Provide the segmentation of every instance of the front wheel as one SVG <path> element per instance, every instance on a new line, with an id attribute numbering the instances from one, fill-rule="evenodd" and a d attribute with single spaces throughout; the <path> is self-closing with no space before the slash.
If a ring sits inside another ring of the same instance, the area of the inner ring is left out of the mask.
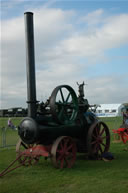
<path id="1" fill-rule="evenodd" d="M 51 158 L 53 163 L 56 168 L 61 168 L 61 169 L 65 167 L 71 168 L 73 165 L 76 159 L 76 145 L 74 141 L 71 137 L 66 136 L 62 136 L 58 138 L 57 138 L 55 142 L 53 144 L 51 151 Z"/>

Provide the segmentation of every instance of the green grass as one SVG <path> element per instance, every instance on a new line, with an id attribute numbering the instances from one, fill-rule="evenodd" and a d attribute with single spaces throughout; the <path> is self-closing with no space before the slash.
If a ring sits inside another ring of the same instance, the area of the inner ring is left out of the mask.
<path id="1" fill-rule="evenodd" d="M 60 170 L 53 167 L 51 161 L 47 159 L 47 161 L 42 158 L 37 165 L 32 166 L 28 167 L 22 167 L 8 174 L 0 179 L 0 193 L 89 193 L 126 193 L 128 189 L 128 152 L 123 150 L 124 146 L 122 143 L 112 143 L 110 151 L 114 154 L 115 159 L 109 162 L 89 160 L 84 159 L 84 157 L 79 155 L 73 168 Z M 2 159 L 0 159 L 0 171 L 7 167 L 10 162 L 15 159 L 15 149 L 3 149 L 0 153 Z"/>
<path id="2" fill-rule="evenodd" d="M 110 130 L 111 132 L 112 130 L 113 129 L 118 129 L 122 123 L 122 117 L 105 117 L 103 118 L 99 118 L 100 120 L 106 123 Z"/>
<path id="3" fill-rule="evenodd" d="M 115 159 L 109 162 L 105 162 L 101 160 L 93 161 L 95 160 L 89 160 L 85 159 L 84 155 L 82 154 L 77 155 L 77 159 L 73 168 L 69 169 L 62 169 L 64 170 L 54 168 L 50 160 L 44 160 L 44 158 L 41 158 L 38 164 L 28 167 L 23 166 L 13 171 L 0 179 L 0 193 L 126 193 L 128 189 L 128 151 L 124 151 L 125 144 L 121 143 L 115 143 L 111 139 L 111 144 L 110 151 L 114 154 Z M 10 163 L 10 162 L 14 160 L 16 155 L 14 146 L 13 148 L 0 148 L 0 171 L 6 168 Z M 109 126 L 113 130 L 113 121 L 106 119 Z M 118 119 L 119 123 L 120 126 L 120 121 Z"/>

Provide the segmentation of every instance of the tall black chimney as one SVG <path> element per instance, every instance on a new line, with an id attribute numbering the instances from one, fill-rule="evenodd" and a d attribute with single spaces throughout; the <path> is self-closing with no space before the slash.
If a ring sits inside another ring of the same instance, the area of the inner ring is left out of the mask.
<path id="1" fill-rule="evenodd" d="M 33 13 L 31 12 L 25 12 L 24 15 L 25 23 L 25 27 L 26 45 L 26 60 L 27 78 L 27 94 L 28 112 L 28 116 L 34 118 L 36 118 L 36 102 L 37 104 L 36 95 L 36 88 L 35 71 L 35 62 L 34 45 L 34 38 L 33 21 Z"/>

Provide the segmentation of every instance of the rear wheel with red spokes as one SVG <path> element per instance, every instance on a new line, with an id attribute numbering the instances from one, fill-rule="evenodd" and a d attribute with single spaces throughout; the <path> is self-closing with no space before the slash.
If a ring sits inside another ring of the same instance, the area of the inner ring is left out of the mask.
<path id="1" fill-rule="evenodd" d="M 109 130 L 107 126 L 104 122 L 98 121 L 94 123 L 89 129 L 87 137 L 87 147 L 89 156 L 93 158 L 101 158 L 101 157 L 104 152 L 108 152 L 110 145 L 110 134 Z"/>
<path id="2" fill-rule="evenodd" d="M 52 147 L 51 152 L 51 158 L 53 163 L 56 168 L 61 168 L 61 169 L 65 167 L 71 168 L 73 165 L 76 159 L 76 145 L 74 141 L 71 137 L 66 136 L 62 136 L 58 138 L 57 138 Z"/>

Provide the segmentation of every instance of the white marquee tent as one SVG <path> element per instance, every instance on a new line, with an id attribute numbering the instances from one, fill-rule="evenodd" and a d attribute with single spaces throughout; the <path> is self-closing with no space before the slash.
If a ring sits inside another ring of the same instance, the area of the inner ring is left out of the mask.
<path id="1" fill-rule="evenodd" d="M 124 107 L 124 105 L 122 104 L 100 104 L 97 108 L 95 114 L 96 112 L 96 116 L 103 117 L 112 117 L 121 116 L 122 114 L 122 110 Z"/>

